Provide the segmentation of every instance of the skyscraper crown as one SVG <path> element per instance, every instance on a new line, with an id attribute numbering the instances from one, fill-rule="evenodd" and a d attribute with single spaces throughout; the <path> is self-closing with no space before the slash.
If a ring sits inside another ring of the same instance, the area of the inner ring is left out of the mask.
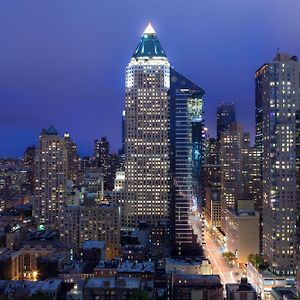
<path id="1" fill-rule="evenodd" d="M 133 55 L 134 58 L 145 57 L 166 57 L 166 55 L 156 35 L 156 33 L 154 29 L 151 24 L 152 23 L 149 23 L 145 30 L 139 43 Z"/>

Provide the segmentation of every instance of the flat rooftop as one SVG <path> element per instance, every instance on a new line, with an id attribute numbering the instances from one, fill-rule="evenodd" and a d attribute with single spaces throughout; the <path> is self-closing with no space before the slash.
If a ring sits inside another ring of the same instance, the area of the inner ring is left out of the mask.
<path id="1" fill-rule="evenodd" d="M 105 250 L 105 242 L 103 241 L 91 240 L 87 240 L 83 242 L 82 248 L 83 250 L 96 249 Z"/>

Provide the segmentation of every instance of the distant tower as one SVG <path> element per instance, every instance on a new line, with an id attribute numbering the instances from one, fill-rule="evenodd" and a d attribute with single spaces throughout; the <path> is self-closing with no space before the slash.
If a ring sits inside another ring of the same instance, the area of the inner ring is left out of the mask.
<path id="1" fill-rule="evenodd" d="M 61 207 L 65 200 L 66 194 L 66 187 L 67 179 L 69 179 L 68 158 L 68 149 L 64 139 L 59 136 L 55 128 L 52 126 L 47 130 L 43 129 L 39 137 L 39 142 L 36 153 L 35 187 L 33 209 L 33 214 L 40 224 L 46 224 L 57 229 L 58 226 L 58 217 Z"/>
<path id="2" fill-rule="evenodd" d="M 23 159 L 23 163 L 26 168 L 27 173 L 26 174 L 26 189 L 31 193 L 33 193 L 34 189 L 34 179 L 35 160 L 35 156 L 36 150 L 34 144 L 33 146 L 27 147 L 24 153 Z"/>
<path id="3" fill-rule="evenodd" d="M 299 79 L 300 69 L 300 63 L 296 57 L 288 54 L 277 53 L 273 61 L 264 65 L 256 71 L 255 75 L 256 79 L 256 110 L 257 114 L 256 123 L 256 145 L 262 149 L 263 204 L 262 206 L 263 216 L 263 252 L 269 262 L 271 270 L 276 274 L 281 275 L 295 275 L 296 241 L 297 196 L 296 165 L 296 111 L 300 109 L 300 83 Z"/>
<path id="4" fill-rule="evenodd" d="M 201 211 L 201 175 L 202 157 L 204 140 L 202 136 L 203 128 L 203 102 L 204 90 L 172 68 L 171 69 L 170 106 L 170 139 L 171 161 L 171 202 L 172 238 L 175 243 L 175 254 L 187 256 L 190 255 L 201 255 L 201 248 L 197 241 L 197 237 L 193 231 L 190 220 L 191 213 L 194 209 L 195 213 Z"/>
<path id="5" fill-rule="evenodd" d="M 299 294 L 300 292 L 300 110 L 296 111 L 296 172 L 297 192 L 297 214 L 297 247 L 296 252 L 297 250 L 296 258 L 297 278 L 297 289 Z"/>
<path id="6" fill-rule="evenodd" d="M 237 200 L 241 197 L 242 191 L 242 154 L 243 136 L 243 132 L 241 127 L 239 123 L 233 123 L 221 133 L 220 148 L 221 181 L 221 191 L 222 219 L 221 226 L 224 227 L 225 219 L 225 212 L 226 208 L 235 209 L 237 208 Z"/>
<path id="7" fill-rule="evenodd" d="M 109 142 L 106 137 L 103 137 L 99 140 L 95 140 L 94 143 L 94 159 L 98 160 L 100 165 L 101 166 L 107 158 L 109 154 Z"/>
<path id="8" fill-rule="evenodd" d="M 219 105 L 217 109 L 217 139 L 220 140 L 221 138 L 221 134 L 224 130 L 228 129 L 229 125 L 236 122 L 236 116 L 235 107 L 233 103 L 223 103 Z"/>
<path id="9" fill-rule="evenodd" d="M 168 94 L 170 86 L 170 64 L 151 24 L 145 30 L 126 70 L 126 88 L 125 111 L 126 116 L 125 131 L 125 168 L 126 180 L 125 184 L 126 196 L 126 203 L 123 212 L 125 222 L 124 226 L 128 228 L 137 228 L 139 222 L 144 221 L 152 225 L 156 225 L 161 221 L 167 221 L 169 217 L 170 176 L 169 137 L 168 131 L 169 125 L 169 109 Z"/>
<path id="10" fill-rule="evenodd" d="M 81 169 L 80 165 L 81 163 L 80 158 L 77 152 L 77 147 L 76 143 L 72 140 L 69 133 L 65 133 L 64 136 L 64 140 L 68 153 L 68 159 L 69 179 L 71 179 L 75 185 L 77 185 L 81 183 L 80 173 Z"/>

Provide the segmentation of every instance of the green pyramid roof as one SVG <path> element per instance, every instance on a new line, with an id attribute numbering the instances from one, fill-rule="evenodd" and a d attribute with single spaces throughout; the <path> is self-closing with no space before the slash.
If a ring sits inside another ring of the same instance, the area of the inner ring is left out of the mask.
<path id="1" fill-rule="evenodd" d="M 49 135 L 57 135 L 58 133 L 54 126 L 52 125 L 48 128 L 47 133 Z"/>
<path id="2" fill-rule="evenodd" d="M 137 58 L 140 57 L 167 57 L 159 41 L 153 28 L 150 23 L 149 24 L 145 30 L 139 43 L 133 55 L 133 57 Z"/>

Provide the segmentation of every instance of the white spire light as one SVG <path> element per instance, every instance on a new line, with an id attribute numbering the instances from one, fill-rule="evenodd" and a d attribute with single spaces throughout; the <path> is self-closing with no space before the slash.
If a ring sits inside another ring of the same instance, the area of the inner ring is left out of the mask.
<path id="1" fill-rule="evenodd" d="M 147 27 L 146 28 L 144 32 L 144 34 L 155 34 L 156 33 L 150 22 L 149 22 Z"/>

